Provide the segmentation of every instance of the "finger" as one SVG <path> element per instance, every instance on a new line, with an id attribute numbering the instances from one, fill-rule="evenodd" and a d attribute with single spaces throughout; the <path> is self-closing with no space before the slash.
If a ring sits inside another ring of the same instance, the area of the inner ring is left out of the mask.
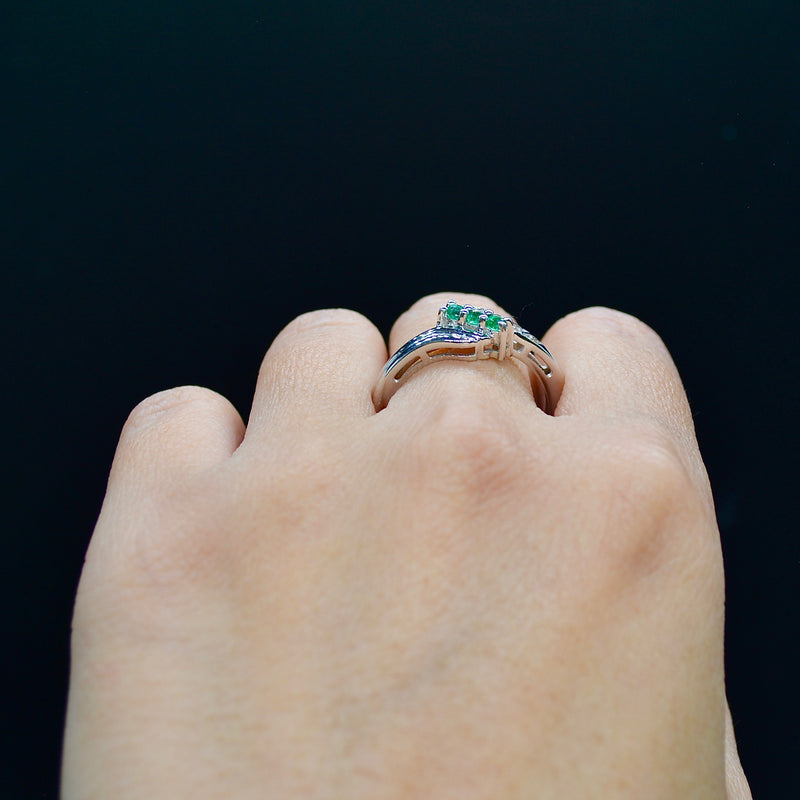
<path id="1" fill-rule="evenodd" d="M 248 425 L 247 440 L 274 435 L 276 431 L 329 426 L 333 420 L 367 418 L 375 413 L 371 397 L 372 387 L 386 359 L 386 348 L 381 334 L 371 322 L 356 312 L 344 309 L 327 309 L 303 314 L 287 325 L 271 345 L 261 365 Z"/>
<path id="2" fill-rule="evenodd" d="M 482 393 L 491 395 L 501 402 L 523 402 L 527 405 L 534 402 L 529 376 L 515 359 L 498 360 L 491 358 L 486 360 L 460 362 L 452 359 L 443 359 L 420 370 L 409 377 L 398 390 L 393 401 L 397 405 L 428 403 L 440 397 L 450 397 L 454 394 L 473 398 Z M 426 330 L 435 326 L 439 309 L 451 300 L 478 308 L 493 310 L 502 316 L 509 316 L 499 305 L 489 298 L 481 295 L 451 292 L 433 294 L 422 298 L 398 318 L 391 331 L 389 340 L 390 350 L 393 354 L 406 342 Z"/>
<path id="3" fill-rule="evenodd" d="M 673 428 L 693 427 L 689 405 L 678 371 L 663 341 L 651 328 L 633 316 L 607 308 L 596 307 L 584 309 L 564 317 L 553 325 L 543 339 L 565 372 L 566 380 L 555 416 L 570 414 L 601 416 L 651 417 Z"/>
<path id="4" fill-rule="evenodd" d="M 555 411 L 555 417 L 574 415 L 605 418 L 628 423 L 639 421 L 654 423 L 660 431 L 686 455 L 700 486 L 708 493 L 707 478 L 697 444 L 690 407 L 678 371 L 663 341 L 650 327 L 633 316 L 607 308 L 595 307 L 575 312 L 556 322 L 542 339 L 565 372 L 565 385 Z"/>
<path id="5" fill-rule="evenodd" d="M 244 424 L 237 410 L 225 397 L 207 388 L 196 386 L 182 386 L 154 394 L 138 404 L 128 417 L 122 431 L 109 478 L 109 489 L 122 487 L 138 492 L 166 486 L 173 480 L 181 480 L 185 475 L 207 469 L 227 459 L 238 447 L 244 437 Z"/>

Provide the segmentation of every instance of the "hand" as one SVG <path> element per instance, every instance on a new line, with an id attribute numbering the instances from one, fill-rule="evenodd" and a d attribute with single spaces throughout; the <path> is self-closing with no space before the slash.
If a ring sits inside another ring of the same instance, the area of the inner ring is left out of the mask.
<path id="1" fill-rule="evenodd" d="M 560 320 L 543 339 L 566 372 L 566 387 L 553 417 L 535 407 L 528 379 L 514 361 L 444 362 L 420 370 L 377 415 L 369 395 L 387 355 L 380 333 L 363 316 L 344 310 L 314 312 L 294 320 L 276 339 L 262 363 L 247 429 L 229 401 L 208 389 L 181 386 L 141 402 L 124 426 L 80 584 L 73 625 L 73 655 L 62 781 L 64 798 L 459 798 L 681 798 L 749 798 L 726 711 L 723 668 L 723 569 L 712 499 L 680 378 L 660 338 L 636 319 L 605 309 L 587 309 Z M 432 324 L 445 295 L 424 298 L 396 322 L 390 350 Z M 455 294 L 460 301 L 497 308 L 489 299 Z"/>

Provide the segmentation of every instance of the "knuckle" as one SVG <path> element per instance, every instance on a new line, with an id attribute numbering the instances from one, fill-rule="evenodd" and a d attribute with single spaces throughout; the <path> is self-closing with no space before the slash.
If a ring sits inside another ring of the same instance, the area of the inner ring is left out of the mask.
<path id="1" fill-rule="evenodd" d="M 626 424 L 624 431 L 616 431 L 600 450 L 601 455 L 594 467 L 598 482 L 604 487 L 606 515 L 604 533 L 597 545 L 605 562 L 611 565 L 612 573 L 626 577 L 649 575 L 675 560 L 679 549 L 685 547 L 684 519 L 704 517 L 702 502 L 687 470 L 677 446 L 666 432 L 655 423 Z"/>
<path id="2" fill-rule="evenodd" d="M 366 326 L 372 327 L 371 323 L 361 314 L 353 310 L 342 308 L 331 308 L 329 309 L 319 309 L 303 313 L 291 321 L 285 328 L 284 332 L 302 334 L 321 329 L 361 327 Z"/>
<path id="3" fill-rule="evenodd" d="M 658 423 L 647 423 L 629 425 L 620 445 L 616 469 L 621 473 L 630 496 L 644 507 L 662 506 L 667 512 L 681 496 L 690 492 L 692 487 L 679 449 L 671 436 Z"/>
<path id="4" fill-rule="evenodd" d="M 417 435 L 411 438 L 405 446 L 412 452 L 408 462 L 412 467 L 412 475 L 425 486 L 436 485 L 438 496 L 447 496 L 468 508 L 482 507 L 488 502 L 488 508 L 494 507 L 514 492 L 521 441 L 509 420 L 499 411 L 491 398 L 472 397 L 466 398 L 458 391 L 444 391 L 428 408 Z"/>
<path id="5" fill-rule="evenodd" d="M 620 487 L 630 506 L 638 509 L 650 519 L 661 520 L 669 519 L 686 504 L 695 500 L 697 494 L 678 445 L 665 429 L 656 424 L 644 424 L 630 434 L 623 443 L 616 468 L 621 477 Z"/>
<path id="6" fill-rule="evenodd" d="M 231 530 L 225 506 L 219 505 L 224 493 L 207 483 L 172 487 L 169 501 L 158 498 L 137 504 L 136 513 L 124 513 L 124 523 L 117 510 L 104 508 L 91 540 L 81 577 L 75 614 L 80 627 L 101 625 L 110 635 L 121 633 L 151 640 L 185 635 L 187 616 L 210 600 L 215 603 L 231 582 L 231 558 L 222 545 L 221 530 Z"/>
<path id="7" fill-rule="evenodd" d="M 136 405 L 129 415 L 125 425 L 125 429 L 134 431 L 159 424 L 166 419 L 176 414 L 198 406 L 210 406 L 216 408 L 223 404 L 228 408 L 229 402 L 219 394 L 210 389 L 201 386 L 185 385 L 161 391 L 146 398 Z"/>
<path id="8" fill-rule="evenodd" d="M 336 338 L 339 347 L 346 348 L 365 341 L 374 341 L 379 348 L 384 348 L 382 336 L 372 323 L 365 316 L 355 311 L 339 308 L 310 311 L 300 315 L 289 322 L 279 333 L 270 346 L 267 355 L 261 362 L 259 382 L 276 381 L 281 387 L 288 388 L 292 387 L 299 388 L 306 384 L 307 370 L 319 370 L 319 345 L 332 346 L 332 337 Z"/>
<path id="9" fill-rule="evenodd" d="M 130 528 L 125 546 L 119 550 L 118 569 L 144 591 L 155 592 L 156 596 L 177 598 L 212 594 L 238 583 L 259 563 L 284 544 L 274 533 L 280 531 L 293 531 L 293 538 L 312 537 L 325 527 L 325 513 L 342 497 L 344 479 L 340 456 L 325 444 L 300 442 L 281 457 L 280 470 L 272 463 L 243 471 L 243 465 L 229 464 L 196 473 L 183 479 L 173 479 L 129 520 Z"/>
<path id="10" fill-rule="evenodd" d="M 234 509 L 225 492 L 221 491 L 215 476 L 210 473 L 202 476 L 194 476 L 191 481 L 177 482 L 158 500 L 154 502 L 148 515 L 143 515 L 131 543 L 133 552 L 129 565 L 143 585 L 155 588 L 205 586 L 215 583 L 222 575 L 227 551 L 231 543 L 224 534 L 233 528 L 230 517 Z"/>
<path id="11" fill-rule="evenodd" d="M 663 340 L 655 330 L 638 318 L 625 312 L 602 306 L 584 308 L 569 315 L 563 319 L 570 324 L 612 337 L 648 343 L 655 348 L 666 350 Z"/>

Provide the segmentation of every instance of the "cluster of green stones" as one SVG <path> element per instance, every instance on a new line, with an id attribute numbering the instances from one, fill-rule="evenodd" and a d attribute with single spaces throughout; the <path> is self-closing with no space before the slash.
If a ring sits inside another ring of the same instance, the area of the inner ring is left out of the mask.
<path id="1" fill-rule="evenodd" d="M 452 301 L 445 306 L 444 317 L 451 322 L 466 329 L 478 329 L 482 327 L 481 323 L 485 320 L 485 328 L 494 331 L 500 331 L 503 318 L 489 309 L 476 308 L 468 305 L 461 305 Z"/>

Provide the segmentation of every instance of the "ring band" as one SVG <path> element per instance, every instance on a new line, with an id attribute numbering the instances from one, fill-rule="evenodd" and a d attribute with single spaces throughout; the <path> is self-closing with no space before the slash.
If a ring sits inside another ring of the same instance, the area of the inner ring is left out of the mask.
<path id="1" fill-rule="evenodd" d="M 501 317 L 489 309 L 478 308 L 450 301 L 439 309 L 436 326 L 421 333 L 404 344 L 387 362 L 373 392 L 373 400 L 377 410 L 383 409 L 397 390 L 409 376 L 428 364 L 447 359 L 471 361 L 492 358 L 499 360 L 514 358 L 525 366 L 530 377 L 532 390 L 538 406 L 548 413 L 552 413 L 557 403 L 563 387 L 564 377 L 554 358 L 542 342 L 522 327 L 511 317 Z"/>

